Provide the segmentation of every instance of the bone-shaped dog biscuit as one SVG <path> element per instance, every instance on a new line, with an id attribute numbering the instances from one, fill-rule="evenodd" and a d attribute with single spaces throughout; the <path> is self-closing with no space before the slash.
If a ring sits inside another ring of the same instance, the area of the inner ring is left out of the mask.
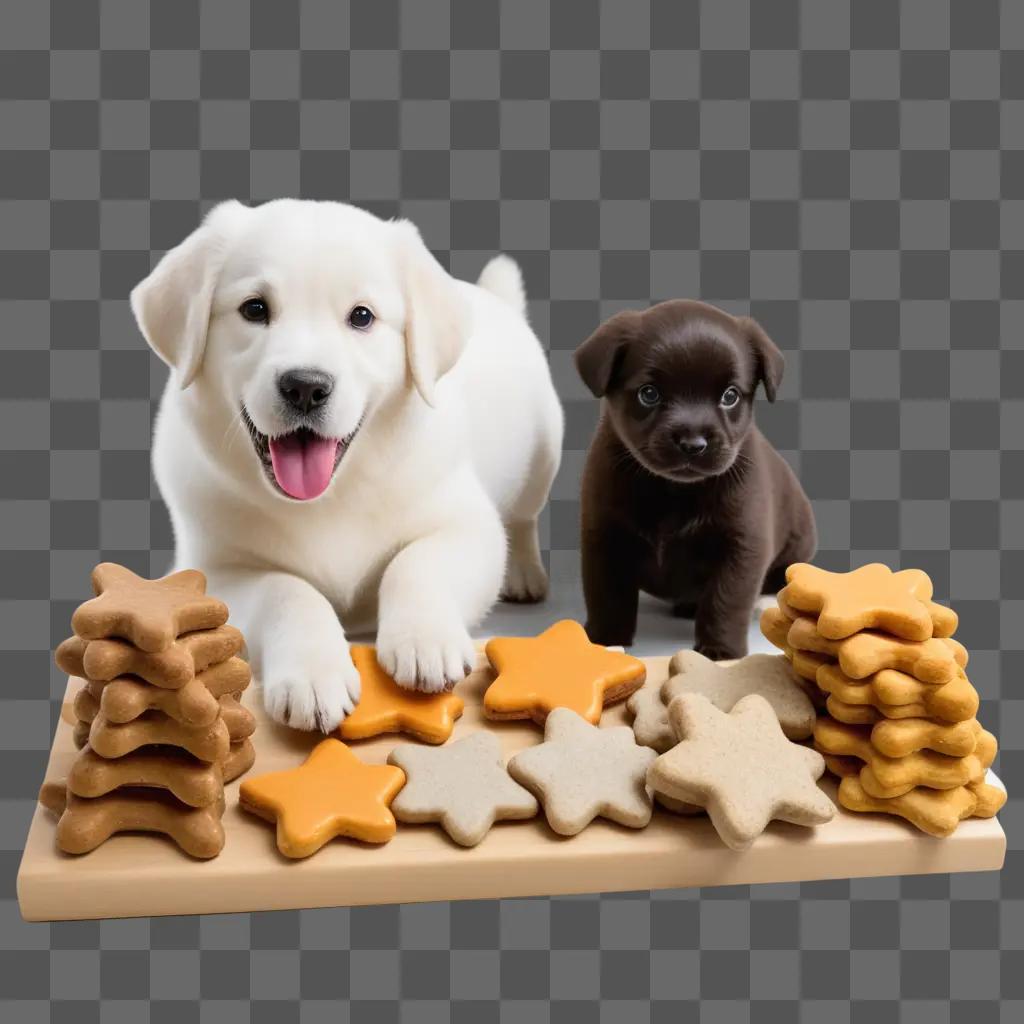
<path id="1" fill-rule="evenodd" d="M 203 807 L 215 802 L 222 796 L 224 784 L 244 774 L 254 763 L 255 751 L 249 738 L 233 743 L 224 761 L 211 764 L 199 761 L 185 751 L 172 748 L 144 747 L 117 759 L 105 759 L 87 746 L 73 763 L 66 782 L 71 793 L 84 798 L 96 798 L 123 787 L 153 787 L 167 790 L 184 803 L 196 807 Z"/>
<path id="2" fill-rule="evenodd" d="M 851 679 L 835 664 L 826 664 L 819 667 L 817 674 L 818 687 L 845 703 L 852 705 L 864 704 L 876 707 L 888 717 L 912 717 L 935 718 L 954 723 L 969 720 L 976 715 L 979 705 L 978 694 L 962 671 L 953 681 L 940 686 L 932 686 L 896 670 L 884 669 L 863 680 Z"/>
<path id="3" fill-rule="evenodd" d="M 826 655 L 837 660 L 844 673 L 852 678 L 862 679 L 884 669 L 896 669 L 907 673 L 924 683 L 940 685 L 950 682 L 967 663 L 968 655 L 963 645 L 951 638 L 934 638 L 918 642 L 905 640 L 874 631 L 864 631 L 842 640 L 830 640 L 821 636 L 812 618 L 801 616 L 790 623 L 784 641 L 792 648 Z"/>
<path id="4" fill-rule="evenodd" d="M 91 746 L 101 757 L 118 758 L 145 745 L 165 745 L 183 748 L 199 759 L 208 762 L 221 761 L 227 756 L 230 743 L 250 736 L 255 730 L 255 718 L 231 696 L 220 698 L 221 717 L 207 727 L 189 727 L 157 711 L 148 711 L 129 723 L 111 723 L 100 713 L 93 719 L 88 738 Z"/>
<path id="5" fill-rule="evenodd" d="M 187 633 L 180 637 L 164 651 L 157 653 L 143 652 L 126 641 L 114 638 L 88 641 L 76 636 L 66 639 L 58 647 L 54 657 L 58 666 L 70 675 L 96 680 L 108 680 L 124 675 L 135 675 L 154 685 L 172 689 L 180 688 L 196 675 L 239 654 L 245 644 L 241 632 L 233 626 L 226 624 L 215 629 Z"/>
<path id="6" fill-rule="evenodd" d="M 208 725 L 215 719 L 220 709 L 217 699 L 228 694 L 237 695 L 247 687 L 251 679 L 251 672 L 247 663 L 240 658 L 234 657 L 199 674 L 179 689 L 173 690 L 154 687 L 139 679 L 131 676 L 118 677 L 107 682 L 92 681 L 87 684 L 87 691 L 100 702 L 100 708 L 110 721 L 119 723 L 131 721 L 147 710 L 158 710 L 188 725 Z"/>
<path id="7" fill-rule="evenodd" d="M 860 775 L 860 783 L 869 795 L 879 798 L 893 798 L 919 786 L 937 789 L 950 789 L 983 777 L 995 755 L 995 739 L 982 730 L 979 734 L 975 753 L 965 757 L 955 758 L 925 750 L 900 758 L 892 758 L 879 753 L 872 744 L 870 728 L 850 725 L 823 718 L 818 720 L 814 732 L 816 749 L 825 754 L 857 757 L 865 763 Z"/>
<path id="8" fill-rule="evenodd" d="M 200 859 L 210 859 L 221 852 L 225 837 L 221 819 L 224 809 L 223 797 L 213 804 L 199 808 L 182 805 L 172 794 L 156 789 L 123 789 L 90 800 L 68 792 L 65 783 L 44 783 L 40 793 L 40 802 L 59 817 L 57 832 L 57 846 L 68 854 L 83 854 L 94 850 L 113 835 L 124 832 L 153 832 L 167 835 L 186 853 Z"/>
<path id="9" fill-rule="evenodd" d="M 918 788 L 896 797 L 886 799 L 874 797 L 866 791 L 857 777 L 852 776 L 841 779 L 838 794 L 839 803 L 846 809 L 857 812 L 885 813 L 903 818 L 924 832 L 939 838 L 947 837 L 953 833 L 961 821 L 971 816 L 990 817 L 996 813 L 1005 801 L 1006 793 L 986 783 L 975 783 L 946 790 Z"/>
<path id="10" fill-rule="evenodd" d="M 879 629 L 908 640 L 923 641 L 935 636 L 949 636 L 956 630 L 957 618 L 954 612 L 931 601 L 932 585 L 925 573 L 912 569 L 894 573 L 887 566 L 877 563 L 862 566 L 848 573 L 834 573 L 803 562 L 788 566 L 786 573 L 787 584 L 780 595 L 780 602 L 796 610 L 817 615 L 816 627 L 819 634 L 828 639 L 840 640 L 866 629 Z"/>
<path id="11" fill-rule="evenodd" d="M 875 724 L 871 732 L 871 743 L 881 754 L 891 757 L 904 757 L 923 749 L 954 757 L 965 757 L 974 751 L 981 728 L 976 719 L 950 724 L 919 718 L 907 718 L 896 720 L 883 720 Z"/>

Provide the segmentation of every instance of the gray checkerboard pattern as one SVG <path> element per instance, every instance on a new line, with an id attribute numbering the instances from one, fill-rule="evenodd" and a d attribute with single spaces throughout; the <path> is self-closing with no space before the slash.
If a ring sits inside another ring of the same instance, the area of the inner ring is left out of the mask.
<path id="1" fill-rule="evenodd" d="M 0 604 L 0 1020 L 16 1022 L 503 1022 L 866 1021 L 988 1024 L 1024 1020 L 1024 340 L 1024 5 L 1016 0 L 574 0 L 207 0 L 3 0 L 0 4 Z M 132 326 L 125 295 L 159 253 L 189 232 L 207 206 L 226 196 L 258 201 L 281 195 L 349 199 L 384 215 L 409 215 L 454 272 L 470 277 L 499 248 L 519 258 L 567 413 L 566 456 L 545 528 L 552 566 L 562 580 L 576 573 L 577 479 L 596 410 L 573 376 L 569 353 L 606 314 L 674 295 L 698 296 L 759 317 L 789 356 L 782 399 L 760 409 L 761 424 L 798 469 L 817 506 L 825 566 L 841 567 L 871 559 L 925 567 L 960 612 L 987 725 L 1002 736 L 1001 772 L 1016 791 L 1003 815 L 1011 849 L 1002 875 L 911 878 L 626 895 L 26 926 L 13 902 L 15 869 L 64 683 L 49 658 L 100 556 L 154 573 L 167 567 L 172 537 L 148 469 L 149 429 L 163 374 Z"/>

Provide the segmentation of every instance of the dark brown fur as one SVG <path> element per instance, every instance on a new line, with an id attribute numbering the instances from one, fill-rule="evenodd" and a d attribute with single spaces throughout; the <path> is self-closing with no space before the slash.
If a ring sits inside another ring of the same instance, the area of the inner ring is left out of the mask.
<path id="1" fill-rule="evenodd" d="M 695 618 L 696 650 L 715 660 L 745 655 L 748 629 L 758 596 L 781 587 L 786 565 L 811 558 L 817 546 L 811 505 L 791 469 L 753 423 L 753 398 L 759 382 L 772 402 L 783 375 L 784 357 L 756 322 L 695 301 L 672 300 L 642 312 L 621 312 L 606 322 L 575 352 L 576 367 L 590 390 L 603 400 L 600 421 L 588 454 L 582 484 L 582 565 L 589 637 L 600 644 L 632 644 L 640 590 L 671 602 L 676 615 Z M 654 385 L 661 398 L 651 409 L 642 405 L 637 394 L 644 385 Z M 731 410 L 720 403 L 729 387 L 739 389 L 739 399 Z"/>

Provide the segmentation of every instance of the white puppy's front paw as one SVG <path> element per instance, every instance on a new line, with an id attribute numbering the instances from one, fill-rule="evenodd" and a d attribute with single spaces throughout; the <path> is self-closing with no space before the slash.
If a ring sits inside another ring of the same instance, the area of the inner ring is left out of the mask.
<path id="1" fill-rule="evenodd" d="M 383 621 L 378 632 L 376 648 L 378 660 L 382 668 L 402 686 L 431 693 L 449 690 L 472 670 L 476 662 L 476 648 L 462 621 L 455 620 L 445 623 L 425 620 L 419 621 Z"/>
<path id="2" fill-rule="evenodd" d="M 358 703 L 361 691 L 360 677 L 346 649 L 324 652 L 318 657 L 312 652 L 296 652 L 293 661 L 267 668 L 262 682 L 264 705 L 268 714 L 278 722 L 301 730 L 319 730 L 327 734 L 337 727 Z"/>

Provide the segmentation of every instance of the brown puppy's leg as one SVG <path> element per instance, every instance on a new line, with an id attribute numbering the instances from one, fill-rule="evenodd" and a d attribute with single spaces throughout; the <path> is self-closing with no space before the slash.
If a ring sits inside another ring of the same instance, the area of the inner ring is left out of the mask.
<path id="1" fill-rule="evenodd" d="M 698 607 L 695 623 L 695 650 L 712 660 L 723 660 L 743 657 L 747 654 L 748 630 L 752 620 L 754 606 L 759 597 L 767 568 L 768 559 L 748 549 L 739 556 L 725 559 L 709 580 Z"/>
<path id="2" fill-rule="evenodd" d="M 587 614 L 585 629 L 591 641 L 598 644 L 628 646 L 632 644 L 636 628 L 639 591 L 639 582 L 637 578 L 638 553 L 635 537 L 613 526 L 594 526 L 583 530 L 581 541 L 582 575 Z"/>

